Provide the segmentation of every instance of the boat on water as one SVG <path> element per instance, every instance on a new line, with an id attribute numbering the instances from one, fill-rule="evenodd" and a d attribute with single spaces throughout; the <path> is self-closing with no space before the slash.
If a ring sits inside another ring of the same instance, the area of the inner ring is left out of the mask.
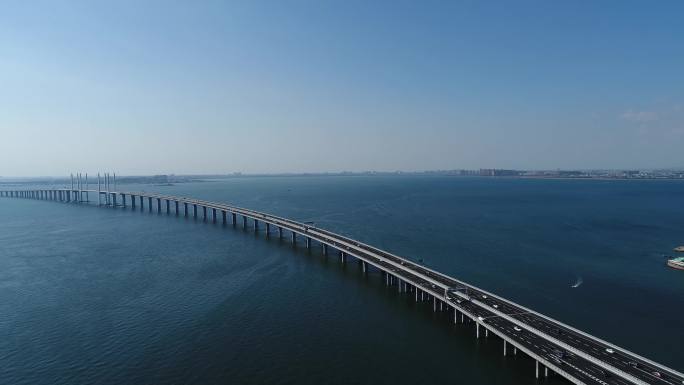
<path id="1" fill-rule="evenodd" d="M 684 257 L 674 257 L 676 258 L 669 259 L 667 263 L 668 266 L 679 270 L 684 270 Z"/>
<path id="2" fill-rule="evenodd" d="M 680 247 L 676 247 L 674 250 L 674 251 L 679 252 L 684 252 L 684 246 L 678 246 Z"/>

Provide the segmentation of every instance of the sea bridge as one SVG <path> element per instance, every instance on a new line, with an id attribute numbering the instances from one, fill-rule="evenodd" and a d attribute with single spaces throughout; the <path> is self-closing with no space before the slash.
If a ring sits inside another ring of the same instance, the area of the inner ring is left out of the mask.
<path id="1" fill-rule="evenodd" d="M 659 384 L 684 385 L 684 374 L 648 359 L 487 291 L 404 258 L 344 236 L 311 225 L 261 212 L 217 202 L 147 192 L 111 191 L 107 182 L 107 190 L 83 188 L 80 182 L 76 188 L 70 188 L 15 190 L 0 191 L 0 197 L 37 199 L 71 203 L 90 203 L 90 194 L 96 194 L 98 204 L 110 207 L 122 207 L 196 218 L 265 232 L 266 236 L 289 237 L 294 245 L 300 238 L 308 249 L 313 248 L 316 241 L 325 256 L 336 255 L 344 264 L 352 257 L 361 264 L 363 274 L 374 268 L 381 272 L 387 286 L 395 286 L 399 292 L 415 297 L 415 301 L 430 301 L 435 312 L 450 312 L 453 316 L 453 322 L 459 324 L 474 324 L 476 338 L 496 336 L 502 340 L 502 355 L 524 353 L 535 360 L 534 372 L 537 379 L 556 373 L 574 384 Z"/>

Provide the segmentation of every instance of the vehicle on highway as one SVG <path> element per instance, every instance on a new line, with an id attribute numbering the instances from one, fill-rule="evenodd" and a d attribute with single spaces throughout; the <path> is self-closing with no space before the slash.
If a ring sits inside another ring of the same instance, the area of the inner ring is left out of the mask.
<path id="1" fill-rule="evenodd" d="M 492 306 L 497 309 L 498 309 L 499 305 L 498 307 L 498 304 L 493 304 Z"/>
<path id="2" fill-rule="evenodd" d="M 613 354 L 615 352 L 614 349 L 610 348 L 606 348 L 605 351 L 610 354 Z"/>
<path id="3" fill-rule="evenodd" d="M 516 326 L 514 326 L 514 330 L 519 332 L 520 331 L 522 330 L 520 327 Z"/>

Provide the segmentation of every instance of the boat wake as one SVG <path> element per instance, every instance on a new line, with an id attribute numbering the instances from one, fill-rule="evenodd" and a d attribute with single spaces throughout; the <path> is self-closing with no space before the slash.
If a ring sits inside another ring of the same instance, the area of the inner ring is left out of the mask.
<path id="1" fill-rule="evenodd" d="M 571 286 L 572 288 L 576 288 L 582 285 L 583 281 L 582 277 L 577 277 L 576 281 Z"/>

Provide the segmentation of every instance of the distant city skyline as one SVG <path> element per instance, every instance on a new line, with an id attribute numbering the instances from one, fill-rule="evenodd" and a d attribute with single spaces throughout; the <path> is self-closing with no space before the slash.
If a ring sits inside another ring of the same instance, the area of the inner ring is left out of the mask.
<path id="1" fill-rule="evenodd" d="M 6 3 L 0 16 L 0 170 L 2 177 L 61 176 L 76 170 L 116 170 L 123 175 L 248 173 L 252 174 L 475 169 L 562 170 L 618 169 L 629 170 L 684 168 L 684 25 L 681 21 L 684 5 L 681 1 L 610 3 L 565 3 L 525 2 L 507 6 L 473 2 L 208 2 L 197 3 L 124 1 L 113 4 L 78 1 Z"/>

